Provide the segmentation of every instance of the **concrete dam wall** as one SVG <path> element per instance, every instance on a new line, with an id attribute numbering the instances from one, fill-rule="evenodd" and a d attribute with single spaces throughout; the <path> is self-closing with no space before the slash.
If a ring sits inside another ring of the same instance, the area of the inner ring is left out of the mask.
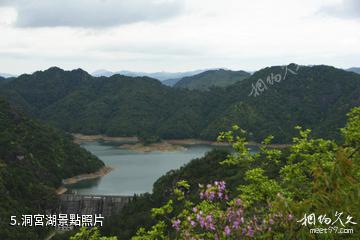
<path id="1" fill-rule="evenodd" d="M 58 213 L 70 214 L 93 215 L 98 214 L 102 214 L 102 216 L 107 217 L 119 213 L 124 206 L 132 200 L 132 197 L 128 196 L 116 196 L 94 195 L 86 195 L 68 194 L 64 194 L 60 196 L 58 211 Z"/>

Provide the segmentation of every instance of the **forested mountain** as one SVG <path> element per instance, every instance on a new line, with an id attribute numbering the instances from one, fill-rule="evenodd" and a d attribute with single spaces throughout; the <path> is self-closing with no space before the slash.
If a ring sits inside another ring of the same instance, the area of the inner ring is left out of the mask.
<path id="1" fill-rule="evenodd" d="M 133 78 L 119 75 L 97 78 L 91 76 L 82 70 L 66 71 L 56 68 L 37 72 L 31 75 L 23 75 L 1 86 L 0 93 L 29 113 L 69 132 L 78 132 L 86 134 L 101 134 L 121 136 L 136 136 L 147 137 L 158 136 L 162 138 L 200 138 L 214 140 L 219 132 L 227 129 L 235 123 L 248 130 L 252 140 L 258 141 L 267 135 L 275 134 L 275 142 L 289 142 L 295 125 L 312 128 L 318 136 L 336 137 L 338 128 L 344 126 L 345 114 L 351 107 L 360 105 L 360 75 L 327 66 L 300 67 L 293 64 L 285 67 L 278 66 L 263 69 L 255 73 L 248 78 L 225 88 L 212 88 L 208 91 L 189 90 L 164 86 L 157 80 L 145 77 Z"/>
<path id="2" fill-rule="evenodd" d="M 358 67 L 353 67 L 346 70 L 349 71 L 354 72 L 360 74 L 360 68 Z"/>
<path id="3" fill-rule="evenodd" d="M 95 78 L 80 69 L 69 72 L 54 68 L 42 72 L 37 72 L 32 75 L 23 75 L 2 88 L 2 93 L 7 96 L 14 103 L 20 106 L 26 111 L 70 132 L 80 132 L 88 134 L 102 133 L 110 135 L 137 135 L 149 133 L 158 134 L 152 130 L 167 132 L 173 132 L 174 137 L 183 131 L 186 138 L 195 133 L 192 125 L 188 127 L 181 117 L 187 115 L 172 108 L 176 105 L 190 113 L 193 109 L 185 106 L 192 99 L 201 98 L 200 94 L 191 94 L 191 99 L 186 100 L 189 94 L 184 91 L 178 91 L 163 85 L 157 80 L 144 77 L 135 78 L 118 75 L 107 78 Z M 171 124 L 179 124 L 172 130 L 160 129 L 172 126 Z M 189 119 L 189 125 L 194 123 L 190 120 L 195 114 L 191 113 Z M 167 124 L 162 123 L 172 121 Z"/>
<path id="4" fill-rule="evenodd" d="M 211 70 L 192 76 L 183 78 L 174 85 L 174 87 L 191 89 L 191 90 L 195 89 L 200 90 L 207 90 L 211 87 L 225 87 L 248 78 L 250 74 L 244 71 L 234 71 L 222 69 L 216 70 Z"/>
<path id="5" fill-rule="evenodd" d="M 360 79 L 357 74 L 327 66 L 300 67 L 297 72 L 292 73 L 288 70 L 296 69 L 296 65 L 290 65 L 286 67 L 276 67 L 266 68 L 255 73 L 247 80 L 235 84 L 227 88 L 221 99 L 223 99 L 223 103 L 218 105 L 225 111 L 225 116 L 215 118 L 202 133 L 206 137 L 214 137 L 221 130 L 234 123 L 237 123 L 244 128 L 249 130 L 259 140 L 258 136 L 266 136 L 274 132 L 277 139 L 276 141 L 285 142 L 290 142 L 289 134 L 294 134 L 293 126 L 299 125 L 313 129 L 314 133 L 319 136 L 329 137 L 338 139 L 337 129 L 344 125 L 346 112 L 350 110 L 352 106 L 360 106 Z M 275 81 L 271 84 L 269 77 L 278 75 L 282 75 L 282 80 L 278 82 Z M 255 98 L 256 92 L 253 87 L 257 90 L 258 95 Z M 262 79 L 266 86 L 262 84 L 260 80 Z M 220 112 L 221 108 L 214 111 Z"/>
<path id="6" fill-rule="evenodd" d="M 42 228 L 30 228 L 14 226 L 10 226 L 10 216 L 17 216 L 18 222 L 24 214 L 44 214 L 45 209 L 51 209 L 56 200 L 55 195 L 55 188 L 59 187 L 62 179 L 80 174 L 94 172 L 104 165 L 99 159 L 72 142 L 72 138 L 60 131 L 48 126 L 41 124 L 37 121 L 32 120 L 16 110 L 1 98 L 0 101 L 0 213 L 1 218 L 0 225 L 0 239 L 42 239 L 47 232 Z"/>

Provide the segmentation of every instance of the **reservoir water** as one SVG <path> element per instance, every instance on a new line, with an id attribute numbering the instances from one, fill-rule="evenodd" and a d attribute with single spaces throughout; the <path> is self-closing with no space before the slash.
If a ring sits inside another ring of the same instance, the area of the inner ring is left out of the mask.
<path id="1" fill-rule="evenodd" d="M 120 148 L 115 144 L 100 142 L 85 142 L 80 145 L 91 152 L 102 160 L 105 164 L 115 169 L 105 176 L 97 179 L 84 181 L 67 187 L 78 194 L 111 195 L 130 195 L 148 192 L 152 192 L 152 186 L 155 181 L 170 170 L 179 168 L 193 159 L 204 156 L 206 152 L 210 151 L 213 147 L 209 145 L 196 145 L 186 146 L 187 151 L 157 152 L 147 152 L 149 153 L 136 152 Z"/>

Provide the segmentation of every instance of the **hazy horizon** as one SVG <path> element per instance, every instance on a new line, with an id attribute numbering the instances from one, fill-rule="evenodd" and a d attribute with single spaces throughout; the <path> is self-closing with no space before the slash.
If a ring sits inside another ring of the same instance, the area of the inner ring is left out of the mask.
<path id="1" fill-rule="evenodd" d="M 140 71 L 134 70 L 122 69 L 118 70 L 100 69 L 98 69 L 94 71 L 88 71 L 88 70 L 81 67 L 77 67 L 69 69 L 64 68 L 57 66 L 50 66 L 46 68 L 42 69 L 38 69 L 34 71 L 30 72 L 22 72 L 18 74 L 9 72 L 2 71 L 0 72 L 0 76 L 7 75 L 3 77 L 10 77 L 14 76 L 15 77 L 19 76 L 23 74 L 32 74 L 37 71 L 44 71 L 49 69 L 55 67 L 59 68 L 65 71 L 70 71 L 74 70 L 81 69 L 85 71 L 91 75 L 95 76 L 98 71 L 107 71 L 116 74 L 120 72 L 141 73 L 148 74 L 163 73 L 167 73 L 171 74 L 191 72 L 200 71 L 205 71 L 218 69 L 222 69 L 234 71 L 240 71 L 240 70 L 252 73 L 267 67 L 278 66 L 284 66 L 292 63 L 284 63 L 286 64 L 264 66 L 258 69 L 249 70 L 245 69 L 232 69 L 224 67 L 207 68 L 197 69 L 190 69 L 182 71 L 168 71 L 164 70 L 160 71 L 146 71 L 138 70 Z M 327 66 L 332 66 L 336 68 L 347 70 L 351 68 L 360 68 L 360 67 L 356 66 L 354 66 L 343 68 L 337 66 L 331 65 Z M 328 64 L 307 64 L 303 66 L 307 66 L 322 65 L 326 65 Z"/>

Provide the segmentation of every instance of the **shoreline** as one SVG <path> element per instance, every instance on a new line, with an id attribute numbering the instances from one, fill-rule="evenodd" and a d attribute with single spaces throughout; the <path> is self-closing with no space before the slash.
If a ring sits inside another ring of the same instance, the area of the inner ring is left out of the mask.
<path id="1" fill-rule="evenodd" d="M 116 137 L 112 137 L 104 135 L 87 135 L 76 133 L 74 133 L 70 135 L 72 135 L 75 143 L 80 144 L 83 142 L 103 141 L 117 142 L 124 143 L 138 143 L 139 141 L 138 137 Z"/>
<path id="2" fill-rule="evenodd" d="M 104 176 L 111 172 L 114 168 L 113 168 L 109 166 L 105 166 L 96 171 L 97 172 L 82 174 L 78 175 L 68 178 L 62 180 L 62 185 L 55 190 L 55 191 L 57 195 L 61 195 L 65 193 L 68 189 L 67 190 L 66 185 L 71 185 L 85 180 L 89 180 L 99 178 Z"/>
<path id="3" fill-rule="evenodd" d="M 141 143 L 129 144 L 124 144 L 119 146 L 120 149 L 124 149 L 140 153 L 146 153 L 159 151 L 160 152 L 166 152 L 183 151 L 187 151 L 188 149 L 182 145 L 172 144 L 166 141 L 162 141 L 162 142 L 145 145 Z"/>
<path id="4" fill-rule="evenodd" d="M 126 149 L 137 152 L 168 151 L 186 151 L 186 145 L 199 145 L 224 146 L 230 146 L 230 144 L 222 142 L 213 141 L 197 139 L 192 138 L 186 139 L 166 139 L 159 143 L 155 143 L 147 145 L 143 145 L 138 138 L 134 136 L 132 137 L 111 137 L 103 135 L 90 135 L 76 134 L 72 134 L 74 138 L 74 142 L 80 144 L 83 142 L 103 141 L 116 142 L 121 143 L 120 148 Z M 288 144 L 269 144 L 268 146 L 271 148 L 276 148 L 281 149 L 286 148 L 291 146 L 292 144 L 286 143 Z M 250 141 L 252 142 L 248 142 L 248 146 L 259 147 L 264 146 L 263 144 L 254 142 Z"/>
<path id="5" fill-rule="evenodd" d="M 187 151 L 186 145 L 198 145 L 223 146 L 230 146 L 230 144 L 222 142 L 213 141 L 197 139 L 175 139 L 163 140 L 162 142 L 145 145 L 142 144 L 137 137 L 111 137 L 103 135 L 94 135 L 72 134 L 74 138 L 74 143 L 80 144 L 84 142 L 105 141 L 113 142 L 117 142 L 121 144 L 119 148 L 125 149 L 136 152 L 145 153 L 157 151 L 163 152 L 180 151 Z M 68 191 L 65 185 L 70 185 L 75 184 L 82 181 L 94 179 L 102 177 L 106 175 L 114 169 L 109 166 L 104 166 L 97 171 L 92 173 L 81 174 L 68 178 L 62 180 L 62 185 L 58 187 L 54 192 L 58 195 L 62 195 Z M 293 144 L 269 144 L 268 146 L 271 148 L 283 149 L 291 146 Z M 247 146 L 259 147 L 264 146 L 263 144 L 254 142 L 248 142 Z"/>

